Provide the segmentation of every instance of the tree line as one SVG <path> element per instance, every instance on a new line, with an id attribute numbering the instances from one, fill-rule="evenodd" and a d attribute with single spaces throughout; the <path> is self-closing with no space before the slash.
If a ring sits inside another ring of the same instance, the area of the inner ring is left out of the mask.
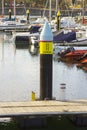
<path id="1" fill-rule="evenodd" d="M 31 7 L 35 7 L 44 8 L 46 5 L 47 3 L 47 9 L 49 6 L 49 2 L 50 0 L 20 0 L 15 0 L 16 1 L 16 5 L 19 4 L 19 6 L 23 5 L 24 4 L 26 6 Z M 68 0 L 58 0 L 58 2 L 60 9 L 66 9 L 70 7 L 70 4 L 74 5 L 75 4 L 81 4 L 82 8 L 83 6 L 83 0 L 79 2 L 77 1 L 79 0 L 71 0 L 71 3 L 67 1 L 70 1 Z M 1 3 L 3 2 L 1 1 L 5 1 L 4 2 L 5 7 L 7 4 L 7 6 L 10 5 L 11 7 L 11 5 L 14 1 L 14 0 L 0 0 L 0 5 L 3 5 Z M 50 1 L 52 1 L 52 8 L 55 8 L 56 4 L 56 0 L 52 0 Z M 87 5 L 87 0 L 84 0 L 84 5 Z"/>

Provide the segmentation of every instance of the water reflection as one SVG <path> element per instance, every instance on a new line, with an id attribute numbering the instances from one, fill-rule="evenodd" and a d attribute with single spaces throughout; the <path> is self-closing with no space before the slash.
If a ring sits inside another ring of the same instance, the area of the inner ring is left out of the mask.
<path id="1" fill-rule="evenodd" d="M 36 94 L 37 99 L 39 97 L 40 79 L 40 67 L 39 54 L 34 56 L 31 55 L 28 49 L 17 49 L 14 47 L 14 43 L 9 39 L 6 40 L 5 34 L 3 33 L 4 34 L 0 34 L 0 101 L 20 101 L 31 100 L 31 93 L 33 90 Z M 60 98 L 60 85 L 61 83 L 65 83 L 66 85 L 66 100 L 79 99 L 86 99 L 87 97 L 87 74 L 82 69 L 78 69 L 75 64 L 68 64 L 61 62 L 56 61 L 58 60 L 54 60 L 53 63 L 53 97 L 57 97 L 56 98 L 58 101 Z"/>
<path id="2" fill-rule="evenodd" d="M 61 98 L 59 97 L 60 93 L 60 83 L 66 83 L 66 100 L 79 99 L 87 98 L 86 94 L 87 90 L 86 84 L 87 82 L 86 77 L 87 79 L 87 74 L 82 70 L 80 69 L 79 71 L 75 64 L 72 65 L 74 66 L 69 66 L 68 68 L 67 64 L 65 64 L 61 62 L 57 63 L 53 63 L 55 64 L 54 67 L 55 67 L 54 70 L 54 92 L 56 95 L 57 99 Z M 55 84 L 56 83 L 58 84 Z"/>
<path id="3" fill-rule="evenodd" d="M 33 45 L 29 45 L 29 48 L 28 48 L 31 55 L 33 56 L 34 55 L 38 55 L 39 53 L 39 48 L 36 46 L 32 44 Z"/>

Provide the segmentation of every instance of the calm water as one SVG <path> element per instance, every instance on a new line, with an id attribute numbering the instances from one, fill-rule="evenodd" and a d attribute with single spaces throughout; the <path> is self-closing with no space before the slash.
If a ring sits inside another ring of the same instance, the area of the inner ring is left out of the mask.
<path id="1" fill-rule="evenodd" d="M 0 101 L 24 101 L 31 100 L 31 93 L 33 90 L 36 94 L 37 99 L 39 96 L 40 81 L 40 77 L 39 76 L 40 72 L 39 55 L 33 56 L 30 54 L 28 49 L 16 49 L 14 46 L 13 41 L 11 36 L 7 36 L 6 34 L 2 33 L 0 33 Z M 59 100 L 61 96 L 61 92 L 60 85 L 61 83 L 65 83 L 66 84 L 65 97 L 67 100 L 80 99 L 86 99 L 87 97 L 87 73 L 81 69 L 78 69 L 75 64 L 67 64 L 53 60 L 53 97 L 54 97 L 58 100 Z"/>

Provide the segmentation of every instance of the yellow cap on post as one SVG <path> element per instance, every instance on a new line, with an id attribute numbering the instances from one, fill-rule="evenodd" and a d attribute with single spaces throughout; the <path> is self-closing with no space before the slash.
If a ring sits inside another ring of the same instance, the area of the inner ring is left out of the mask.
<path id="1" fill-rule="evenodd" d="M 27 9 L 26 14 L 29 14 L 31 12 L 28 10 Z"/>
<path id="2" fill-rule="evenodd" d="M 9 12 L 11 12 L 11 9 L 9 9 Z"/>
<path id="3" fill-rule="evenodd" d="M 59 10 L 57 13 L 57 16 L 60 16 L 61 14 Z"/>

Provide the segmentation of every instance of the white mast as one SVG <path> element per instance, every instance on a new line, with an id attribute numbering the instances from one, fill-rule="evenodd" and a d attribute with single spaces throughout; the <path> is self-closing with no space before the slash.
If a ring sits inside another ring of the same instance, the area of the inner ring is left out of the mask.
<path id="1" fill-rule="evenodd" d="M 47 7 L 48 1 L 48 0 L 46 2 L 46 4 L 43 12 L 43 16 L 45 16 L 45 11 Z"/>
<path id="2" fill-rule="evenodd" d="M 2 0 L 2 15 L 4 15 L 4 0 Z"/>
<path id="3" fill-rule="evenodd" d="M 49 21 L 51 24 L 51 0 L 49 0 Z"/>
<path id="4" fill-rule="evenodd" d="M 16 0 L 14 0 L 14 17 L 16 17 Z"/>
<path id="5" fill-rule="evenodd" d="M 56 13 L 57 15 L 58 7 L 58 0 L 56 0 Z"/>
<path id="6" fill-rule="evenodd" d="M 83 5 L 83 18 L 84 16 L 84 0 L 82 1 L 83 3 L 82 7 Z"/>

